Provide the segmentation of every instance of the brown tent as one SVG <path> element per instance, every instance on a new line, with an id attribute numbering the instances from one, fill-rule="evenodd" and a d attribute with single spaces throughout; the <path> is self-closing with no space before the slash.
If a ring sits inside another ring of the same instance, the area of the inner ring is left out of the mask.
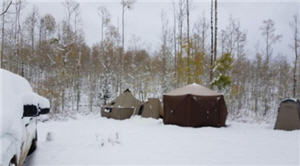
<path id="1" fill-rule="evenodd" d="M 275 129 L 287 130 L 291 130 L 300 129 L 300 102 L 299 100 L 291 99 L 287 99 L 283 101 L 282 101 L 278 110 L 277 120 L 275 125 Z"/>
<path id="2" fill-rule="evenodd" d="M 183 126 L 190 126 L 194 127 L 207 126 L 211 126 L 218 127 L 225 126 L 225 123 L 227 115 L 227 110 L 225 102 L 223 95 L 197 84 L 191 84 L 186 86 L 172 91 L 168 93 L 163 96 L 164 110 L 164 120 L 163 120 L 165 124 L 175 124 Z"/>
<path id="3" fill-rule="evenodd" d="M 104 117 L 116 119 L 120 119 L 121 120 L 130 118 L 133 114 L 137 114 L 140 109 L 142 105 L 142 102 L 135 98 L 128 89 L 114 100 L 108 104 L 101 108 L 101 116 Z"/>
<path id="4" fill-rule="evenodd" d="M 149 117 L 157 119 L 160 117 L 160 113 L 162 112 L 162 108 L 160 100 L 157 98 L 149 98 L 147 102 L 145 103 L 142 111 L 141 116 L 144 117 L 148 118 Z"/>

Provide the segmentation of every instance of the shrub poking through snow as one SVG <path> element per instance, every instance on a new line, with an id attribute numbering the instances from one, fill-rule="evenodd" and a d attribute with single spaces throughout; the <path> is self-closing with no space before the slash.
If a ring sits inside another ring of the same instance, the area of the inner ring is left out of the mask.
<path id="1" fill-rule="evenodd" d="M 100 147 L 98 148 L 102 148 L 106 145 L 111 145 L 113 146 L 117 144 L 121 144 L 120 140 L 119 139 L 119 133 L 117 132 L 113 134 L 109 134 L 108 136 L 104 136 L 104 137 L 100 135 L 97 133 L 95 134 L 97 145 Z"/>

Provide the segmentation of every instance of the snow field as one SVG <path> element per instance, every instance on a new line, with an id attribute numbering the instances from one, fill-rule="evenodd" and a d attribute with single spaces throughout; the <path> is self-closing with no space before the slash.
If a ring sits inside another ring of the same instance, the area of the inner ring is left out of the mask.
<path id="1" fill-rule="evenodd" d="M 98 115 L 85 117 L 79 115 L 77 119 L 65 121 L 51 121 L 38 124 L 39 141 L 37 151 L 30 157 L 25 165 L 85 165 L 114 164 L 118 165 L 125 164 L 150 164 L 154 165 L 159 164 L 185 165 L 189 164 L 220 165 L 243 165 L 247 164 L 254 165 L 300 165 L 300 154 L 300 131 L 290 131 L 292 132 L 273 130 L 273 125 L 268 125 L 246 124 L 234 122 L 226 122 L 229 126 L 225 128 L 217 128 L 207 127 L 199 128 L 181 127 L 173 125 L 164 125 L 161 120 L 148 119 L 137 117 L 122 121 L 103 118 Z"/>

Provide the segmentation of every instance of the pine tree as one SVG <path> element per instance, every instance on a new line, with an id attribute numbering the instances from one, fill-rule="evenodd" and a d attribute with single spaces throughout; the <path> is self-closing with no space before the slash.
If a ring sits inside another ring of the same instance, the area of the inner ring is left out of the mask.
<path id="1" fill-rule="evenodd" d="M 213 81 L 211 83 L 212 86 L 216 87 L 220 90 L 221 90 L 229 86 L 231 83 L 230 71 L 231 71 L 234 60 L 231 54 L 229 53 L 224 53 L 216 62 L 214 68 L 215 77 Z"/>

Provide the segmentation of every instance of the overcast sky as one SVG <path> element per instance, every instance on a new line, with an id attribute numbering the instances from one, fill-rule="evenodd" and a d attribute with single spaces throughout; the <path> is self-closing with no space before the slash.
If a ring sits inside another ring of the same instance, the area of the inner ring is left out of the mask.
<path id="1" fill-rule="evenodd" d="M 264 47 L 259 28 L 262 24 L 262 21 L 269 18 L 274 20 L 277 33 L 283 35 L 281 42 L 275 45 L 273 57 L 279 54 L 286 56 L 290 61 L 294 56 L 292 50 L 287 46 L 291 43 L 292 33 L 289 24 L 293 15 L 297 14 L 300 15 L 300 0 L 245 0 L 241 1 L 233 0 L 219 0 L 218 13 L 219 29 L 224 29 L 228 23 L 228 20 L 230 16 L 241 21 L 241 28 L 247 32 L 248 41 L 247 46 L 247 50 L 251 58 L 255 52 L 255 46 L 259 44 L 260 50 Z M 129 46 L 133 35 L 134 36 L 142 40 L 142 46 L 152 50 L 156 49 L 160 45 L 161 25 L 161 10 L 164 10 L 168 13 L 171 25 L 173 23 L 172 16 L 172 0 L 137 0 L 132 10 L 126 11 L 125 30 L 125 46 Z M 86 42 L 90 45 L 100 41 L 100 20 L 97 14 L 97 8 L 100 6 L 105 6 L 110 12 L 112 16 L 112 21 L 115 26 L 121 23 L 121 9 L 120 0 L 78 0 L 80 3 L 82 26 L 85 34 Z M 64 19 L 65 11 L 60 0 L 27 0 L 27 4 L 24 13 L 31 10 L 31 6 L 34 5 L 38 7 L 41 15 L 47 14 L 48 13 L 54 15 L 58 22 Z M 190 13 L 191 17 L 191 22 L 194 22 L 204 14 L 209 21 L 210 17 L 210 0 L 190 0 L 192 3 L 192 8 Z"/>

